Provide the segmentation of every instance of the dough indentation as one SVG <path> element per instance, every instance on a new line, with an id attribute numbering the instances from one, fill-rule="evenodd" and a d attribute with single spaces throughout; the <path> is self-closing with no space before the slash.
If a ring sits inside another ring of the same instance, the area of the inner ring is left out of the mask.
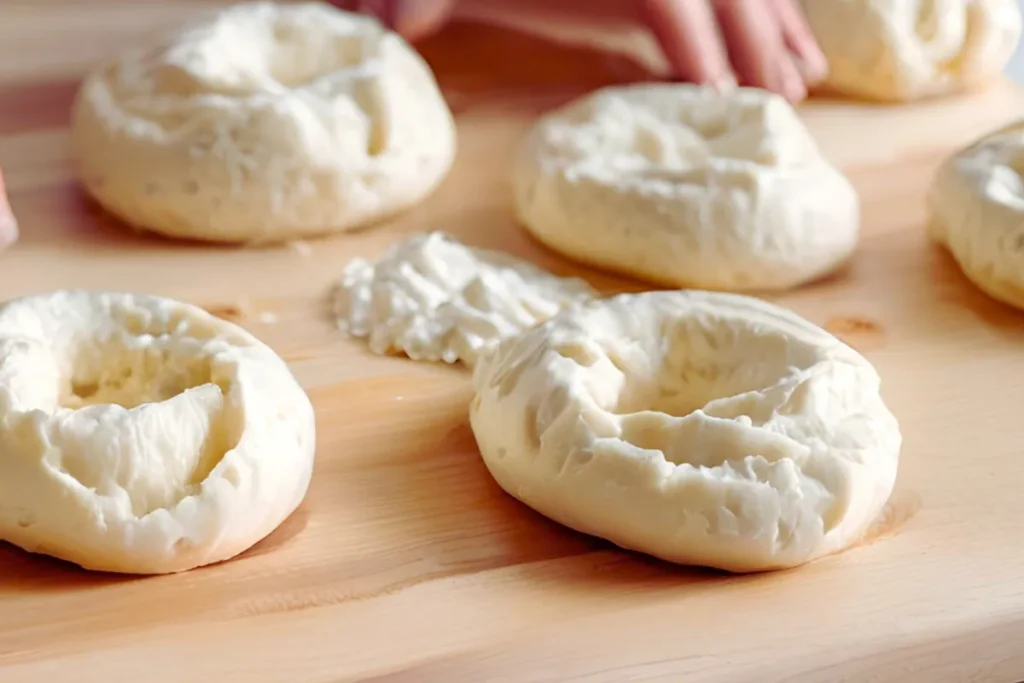
<path id="1" fill-rule="evenodd" d="M 572 527 L 669 560 L 746 571 L 793 566 L 856 544 L 886 501 L 895 482 L 901 439 L 896 421 L 880 398 L 878 375 L 863 357 L 828 333 L 793 314 L 759 300 L 741 296 L 686 290 L 624 295 L 567 308 L 542 325 L 502 341 L 497 351 L 481 359 L 474 371 L 475 396 L 470 408 L 471 425 L 487 467 L 503 489 L 542 513 Z"/>
<path id="2" fill-rule="evenodd" d="M 604 88 L 541 117 L 525 137 L 517 154 L 513 177 L 517 214 L 527 230 L 549 247 L 579 261 L 668 286 L 724 290 L 783 289 L 820 277 L 843 264 L 855 248 L 859 227 L 859 202 L 854 188 L 824 157 L 792 106 L 779 97 L 748 88 L 721 94 L 709 88 L 662 83 Z"/>
<path id="3" fill-rule="evenodd" d="M 326 3 L 276 3 L 259 1 L 230 5 L 156 38 L 153 48 L 127 51 L 87 76 L 75 100 L 71 138 L 85 188 L 108 210 L 137 227 L 177 237 L 223 242 L 275 242 L 359 228 L 412 206 L 434 190 L 451 167 L 455 148 L 455 123 L 426 62 L 401 38 L 365 14 L 344 12 Z"/>
<path id="4" fill-rule="evenodd" d="M 163 298 L 117 293 L 61 291 L 12 301 L 0 308 L 0 503 L 0 538 L 31 551 L 44 551 L 90 568 L 133 573 L 176 572 L 232 557 L 265 536 L 295 509 L 305 494 L 312 468 L 315 429 L 312 406 L 283 361 L 246 331 L 193 306 Z M 4 510 L 19 510 L 17 518 Z"/>

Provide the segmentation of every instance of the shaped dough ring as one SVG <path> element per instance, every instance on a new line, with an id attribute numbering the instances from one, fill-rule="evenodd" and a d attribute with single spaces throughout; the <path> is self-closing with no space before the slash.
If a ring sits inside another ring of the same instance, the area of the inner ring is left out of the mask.
<path id="1" fill-rule="evenodd" d="M 930 0 L 911 2 L 878 2 L 874 0 L 801 0 L 805 15 L 830 66 L 825 85 L 838 92 L 871 100 L 897 102 L 955 93 L 976 87 L 999 75 L 1015 51 L 1022 25 L 1018 0 Z"/>
<path id="2" fill-rule="evenodd" d="M 937 171 L 927 196 L 929 237 L 947 248 L 970 281 L 995 299 L 1024 310 L 1024 122 L 1018 122 L 990 134 L 946 159 Z"/>
<path id="3" fill-rule="evenodd" d="M 306 494 L 314 459 L 315 431 L 312 404 L 276 353 L 244 330 L 190 305 L 152 296 L 78 291 L 60 291 L 11 301 L 0 308 L 0 538 L 31 552 L 45 553 L 96 570 L 148 574 L 176 572 L 232 558 L 265 537 L 295 510 Z"/>
<path id="4" fill-rule="evenodd" d="M 855 250 L 859 225 L 859 201 L 851 184 L 826 161 L 792 107 L 784 99 L 761 90 L 741 89 L 724 95 L 696 86 L 661 84 L 606 88 L 541 118 L 526 138 L 516 160 L 514 183 L 518 215 L 528 230 L 549 247 L 579 261 L 641 278 L 661 285 L 722 290 L 777 290 L 811 281 L 839 267 Z"/>
<path id="5" fill-rule="evenodd" d="M 896 477 L 901 438 L 897 422 L 879 396 L 880 377 L 863 357 L 824 331 L 784 309 L 744 296 L 693 291 L 671 291 L 624 295 L 571 308 L 521 336 L 503 341 L 495 353 L 482 359 L 475 369 L 471 424 L 487 468 L 506 492 L 543 514 L 567 526 L 670 561 L 747 572 L 795 566 L 843 549 L 858 541 L 889 499 Z"/>
<path id="6" fill-rule="evenodd" d="M 269 242 L 353 229 L 389 216 L 422 201 L 441 182 L 455 157 L 454 121 L 428 66 L 408 44 L 368 16 L 342 12 L 325 3 L 285 4 L 260 2 L 234 5 L 172 33 L 148 51 L 132 50 L 87 76 L 74 105 L 72 137 L 82 179 L 89 192 L 110 211 L 139 228 L 179 237 L 225 242 Z"/>

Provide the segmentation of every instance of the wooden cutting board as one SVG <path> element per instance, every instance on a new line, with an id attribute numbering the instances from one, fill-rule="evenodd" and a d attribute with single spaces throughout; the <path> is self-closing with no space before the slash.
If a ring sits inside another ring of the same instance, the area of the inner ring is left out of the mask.
<path id="1" fill-rule="evenodd" d="M 86 201 L 76 184 L 67 149 L 68 108 L 78 79 L 94 60 L 210 4 L 193 0 L 5 3 L 0 13 L 0 155 L 23 231 L 21 242 L 0 256 L 0 298 L 70 286 L 143 290 L 192 301 L 239 321 L 279 351 L 308 390 L 318 412 L 318 462 L 308 500 L 276 533 L 234 561 L 177 576 L 140 578 L 99 575 L 0 544 L 0 682 L 222 681 L 320 683 L 368 679 L 417 682 L 654 680 L 727 683 L 788 681 L 1010 682 L 1024 678 L 1024 428 L 1024 315 L 992 302 L 969 285 L 946 256 L 923 239 L 923 192 L 942 153 L 1021 112 L 1024 95 L 1004 82 L 967 97 L 900 109 L 818 101 L 803 110 L 828 154 L 850 175 L 864 198 L 864 232 L 858 256 L 844 273 L 776 299 L 848 340 L 878 365 L 886 399 L 902 425 L 905 443 L 892 520 L 883 536 L 841 555 L 788 572 L 738 577 L 663 564 L 558 527 L 504 495 L 486 474 L 467 424 L 468 374 L 464 369 L 374 357 L 338 332 L 324 313 L 322 293 L 350 256 L 373 256 L 406 234 L 441 228 L 475 244 L 506 249 L 561 273 L 583 275 L 609 293 L 642 286 L 574 266 L 531 241 L 512 221 L 506 162 L 521 132 L 539 112 L 597 86 L 644 77 L 642 70 L 625 59 L 556 45 L 499 29 L 461 23 L 422 45 L 458 115 L 460 153 L 451 176 L 431 199 L 394 221 L 363 232 L 310 243 L 310 255 L 288 247 L 257 250 L 205 247 L 131 234 Z"/>

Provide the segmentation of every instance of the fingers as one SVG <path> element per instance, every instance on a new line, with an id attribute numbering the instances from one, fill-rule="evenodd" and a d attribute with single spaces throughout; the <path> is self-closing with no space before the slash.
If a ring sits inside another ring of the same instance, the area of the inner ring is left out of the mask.
<path id="1" fill-rule="evenodd" d="M 807 84 L 813 85 L 824 79 L 828 71 L 827 61 L 796 0 L 769 0 L 774 6 L 786 47 L 792 55 Z"/>
<path id="2" fill-rule="evenodd" d="M 734 70 L 742 84 L 767 89 L 782 95 L 792 102 L 798 102 L 807 96 L 807 90 L 803 76 L 792 58 L 786 45 L 774 0 L 714 0 L 715 10 Z"/>
<path id="3" fill-rule="evenodd" d="M 641 0 L 639 4 L 644 18 L 657 39 L 676 76 L 682 80 L 725 87 L 735 83 L 714 14 L 707 0 Z"/>
<path id="4" fill-rule="evenodd" d="M 819 82 L 827 74 L 827 63 L 798 5 L 796 0 L 637 0 L 637 4 L 673 69 L 675 76 L 683 80 L 725 88 L 739 83 L 775 91 L 795 103 L 807 96 L 807 84 Z M 439 30 L 452 16 L 457 0 L 334 0 L 345 8 L 370 13 L 410 40 L 418 40 Z"/>
<path id="5" fill-rule="evenodd" d="M 422 39 L 440 29 L 449 20 L 454 10 L 456 0 L 349 0 L 341 3 L 344 9 L 361 11 L 374 15 L 383 23 L 411 41 Z"/>

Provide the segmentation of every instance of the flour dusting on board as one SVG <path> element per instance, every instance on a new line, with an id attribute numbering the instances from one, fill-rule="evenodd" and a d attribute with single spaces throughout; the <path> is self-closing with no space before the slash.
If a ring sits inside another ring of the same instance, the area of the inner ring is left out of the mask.
<path id="1" fill-rule="evenodd" d="M 414 236 L 389 248 L 375 263 L 359 258 L 350 262 L 331 292 L 332 307 L 340 328 L 355 337 L 368 338 L 370 350 L 376 354 L 403 353 L 415 360 L 472 363 L 496 346 L 500 340 L 543 322 L 570 304 L 596 297 L 596 292 L 582 280 L 556 277 L 529 263 L 503 253 L 467 246 L 439 231 Z"/>

